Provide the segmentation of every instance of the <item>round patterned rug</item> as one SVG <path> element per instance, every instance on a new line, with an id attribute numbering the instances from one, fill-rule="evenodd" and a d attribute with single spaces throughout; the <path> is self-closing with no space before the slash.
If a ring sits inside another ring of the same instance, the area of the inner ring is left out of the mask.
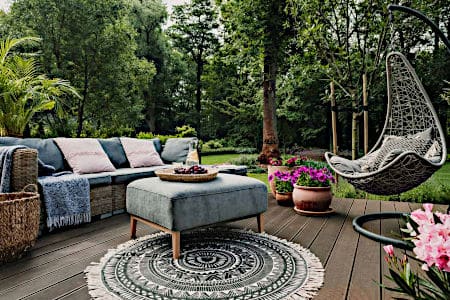
<path id="1" fill-rule="evenodd" d="M 172 260 L 171 238 L 169 234 L 159 233 L 127 242 L 108 252 L 99 263 L 94 263 L 85 270 L 90 294 L 95 299 L 265 299 L 308 299 L 314 296 L 323 283 L 324 271 L 319 259 L 308 250 L 298 245 L 269 235 L 239 230 L 214 228 L 183 233 L 181 237 L 181 257 L 177 260 Z"/>

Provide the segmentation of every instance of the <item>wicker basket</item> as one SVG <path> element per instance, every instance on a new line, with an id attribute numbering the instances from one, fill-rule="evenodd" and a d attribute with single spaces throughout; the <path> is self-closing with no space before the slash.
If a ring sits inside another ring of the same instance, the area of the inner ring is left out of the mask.
<path id="1" fill-rule="evenodd" d="M 40 205 L 40 199 L 36 185 L 27 185 L 22 192 L 8 193 L 0 194 L 0 264 L 12 261 L 21 257 L 23 253 L 34 245 L 38 234 L 39 227 Z M 34 192 L 25 192 L 29 187 L 33 187 Z"/>
<path id="2" fill-rule="evenodd" d="M 207 168 L 208 172 L 204 174 L 176 174 L 174 173 L 174 169 L 170 168 L 172 169 L 166 169 L 156 170 L 155 173 L 161 180 L 169 181 L 184 182 L 203 182 L 210 181 L 216 178 L 216 177 L 218 173 L 218 169 L 216 168 Z"/>

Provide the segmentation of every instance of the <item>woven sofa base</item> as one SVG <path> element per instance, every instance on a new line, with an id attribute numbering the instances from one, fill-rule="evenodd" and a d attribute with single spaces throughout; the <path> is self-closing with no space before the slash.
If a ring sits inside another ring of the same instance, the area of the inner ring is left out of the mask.
<path id="1" fill-rule="evenodd" d="M 99 186 L 91 187 L 90 193 L 91 211 L 91 216 L 93 217 L 105 214 L 111 214 L 113 206 L 112 200 L 113 190 L 111 185 L 107 185 L 105 186 Z"/>
<path id="2" fill-rule="evenodd" d="M 125 211 L 126 203 L 126 190 L 127 184 L 113 184 L 112 187 L 112 200 L 113 198 L 112 205 L 112 210 L 113 214 L 117 214 L 122 213 Z"/>

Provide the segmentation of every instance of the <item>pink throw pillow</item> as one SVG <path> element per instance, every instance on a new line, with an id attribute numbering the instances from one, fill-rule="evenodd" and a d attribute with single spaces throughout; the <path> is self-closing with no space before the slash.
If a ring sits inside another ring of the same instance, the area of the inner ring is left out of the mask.
<path id="1" fill-rule="evenodd" d="M 154 146 L 153 141 L 140 139 L 122 137 L 120 139 L 126 155 L 131 167 L 134 168 L 142 167 L 159 166 L 164 165 L 164 164 Z"/>
<path id="2" fill-rule="evenodd" d="M 116 170 L 101 146 L 98 140 L 90 138 L 55 138 L 54 140 L 60 149 L 68 163 L 75 174 L 82 174 L 114 171 Z"/>

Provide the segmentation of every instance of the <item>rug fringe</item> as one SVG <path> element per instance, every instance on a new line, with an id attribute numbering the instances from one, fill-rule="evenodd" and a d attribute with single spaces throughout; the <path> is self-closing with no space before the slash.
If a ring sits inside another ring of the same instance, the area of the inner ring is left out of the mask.
<path id="1" fill-rule="evenodd" d="M 311 299 L 316 296 L 319 290 L 323 286 L 325 271 L 319 259 L 308 249 L 300 245 L 266 233 L 255 233 L 266 237 L 274 241 L 286 244 L 298 251 L 302 256 L 308 267 L 308 272 L 307 277 L 304 283 L 300 288 L 283 299 L 292 300 Z M 87 282 L 89 293 L 93 299 L 110 300 L 122 299 L 110 292 L 103 284 L 102 269 L 106 262 L 118 252 L 135 244 L 145 240 L 169 234 L 168 233 L 160 232 L 134 239 L 119 245 L 114 249 L 109 249 L 107 253 L 101 258 L 99 263 L 92 262 L 84 271 Z M 199 231 L 215 231 L 223 229 L 228 231 L 255 234 L 253 230 L 248 230 L 229 228 L 213 227 L 215 228 L 196 229 Z M 134 296 L 130 294 L 130 300 Z"/>

